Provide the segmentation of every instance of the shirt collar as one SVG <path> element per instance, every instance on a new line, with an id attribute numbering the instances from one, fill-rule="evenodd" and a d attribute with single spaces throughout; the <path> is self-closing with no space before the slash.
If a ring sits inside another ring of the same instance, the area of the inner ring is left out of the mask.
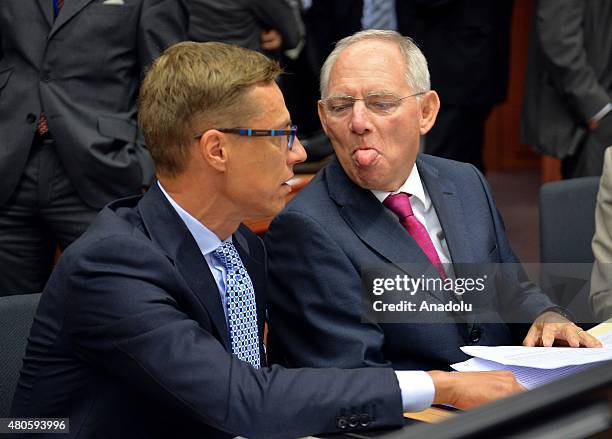
<path id="1" fill-rule="evenodd" d="M 411 201 L 414 202 L 414 198 L 415 198 L 422 203 L 425 211 L 429 208 L 430 201 L 428 197 L 426 196 L 424 187 L 417 167 L 415 163 L 407 179 L 398 190 L 393 192 L 373 190 L 371 191 L 381 203 L 390 195 L 402 192 L 412 195 L 413 197 Z"/>
<path id="2" fill-rule="evenodd" d="M 183 221 L 195 240 L 202 254 L 205 255 L 211 253 L 223 243 L 218 236 L 186 211 L 167 193 L 159 181 L 157 183 L 162 192 Z M 232 242 L 232 236 L 230 235 L 224 242 Z"/>

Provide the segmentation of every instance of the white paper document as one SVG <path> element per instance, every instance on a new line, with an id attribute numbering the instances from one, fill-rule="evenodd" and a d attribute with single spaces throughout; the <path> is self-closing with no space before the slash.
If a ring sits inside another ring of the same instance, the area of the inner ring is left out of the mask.
<path id="1" fill-rule="evenodd" d="M 604 346 L 603 348 L 595 348 L 591 349 L 560 347 L 539 347 L 505 346 L 492 347 L 488 346 L 467 346 L 461 347 L 462 351 L 471 356 L 507 365 L 546 369 L 594 363 L 604 361 L 612 360 L 612 333 L 607 333 L 598 337 Z"/>
<path id="2" fill-rule="evenodd" d="M 526 388 L 531 389 L 565 377 L 598 364 L 598 363 L 549 369 L 534 368 L 517 366 L 510 366 L 479 358 L 473 358 L 463 362 L 452 364 L 451 367 L 455 370 L 462 372 L 481 371 L 506 370 L 512 371 L 518 382 Z"/>
<path id="3" fill-rule="evenodd" d="M 597 336 L 605 347 L 600 349 L 570 348 L 531 348 L 516 346 L 488 347 L 482 346 L 466 346 L 461 348 L 466 354 L 476 357 L 463 362 L 452 364 L 453 369 L 459 371 L 477 371 L 508 370 L 512 371 L 519 382 L 528 389 L 542 385 L 599 364 L 603 361 L 612 360 L 612 331 Z"/>

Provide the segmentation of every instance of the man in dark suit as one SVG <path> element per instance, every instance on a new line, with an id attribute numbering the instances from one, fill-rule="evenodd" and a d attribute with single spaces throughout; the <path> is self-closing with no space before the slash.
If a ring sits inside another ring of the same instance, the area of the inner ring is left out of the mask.
<path id="1" fill-rule="evenodd" d="M 262 341 L 266 304 L 266 256 L 262 242 L 240 222 L 276 214 L 284 205 L 294 164 L 306 158 L 275 80 L 281 69 L 261 53 L 219 43 L 180 43 L 168 49 L 152 66 L 141 87 L 139 120 L 156 165 L 159 180 L 145 195 L 119 200 L 104 208 L 87 232 L 65 251 L 43 293 L 35 318 L 12 409 L 12 417 L 69 417 L 70 437 L 151 438 L 231 437 L 239 434 L 252 438 L 296 437 L 311 433 L 402 425 L 402 409 L 418 410 L 426 407 L 411 400 L 420 391 L 402 373 L 386 369 L 338 370 L 286 370 L 278 366 L 267 368 Z M 437 388 L 436 401 L 468 407 L 520 390 L 512 375 L 496 373 L 455 375 L 432 372 Z"/>
<path id="2" fill-rule="evenodd" d="M 275 219 L 266 235 L 271 281 L 269 300 L 270 348 L 272 359 L 290 366 L 341 367 L 385 366 L 413 370 L 443 368 L 468 358 L 459 348 L 469 344 L 512 344 L 512 331 L 500 321 L 505 310 L 512 314 L 513 322 L 533 322 L 523 344 L 551 346 L 555 339 L 565 340 L 572 346 L 597 346 L 597 341 L 558 313 L 553 304 L 535 288 L 530 288 L 517 266 L 503 267 L 507 287 L 527 285 L 510 294 L 494 295 L 489 288 L 481 296 L 500 306 L 460 316 L 460 321 L 450 312 L 436 315 L 421 311 L 413 314 L 422 324 L 385 323 L 364 312 L 362 274 L 375 266 L 417 279 L 424 273 L 407 264 L 433 265 L 443 279 L 466 277 L 460 263 L 517 264 L 486 181 L 474 166 L 418 153 L 420 139 L 433 125 L 440 105 L 437 94 L 430 89 L 426 60 L 411 40 L 391 31 L 364 31 L 340 41 L 322 68 L 319 112 L 322 124 L 334 147 L 338 159 L 322 171 Z M 396 200 L 412 208 L 410 213 L 401 214 Z M 420 299 L 428 293 L 422 288 L 415 296 Z M 431 303 L 443 305 L 442 299 L 430 299 Z"/>
<path id="3" fill-rule="evenodd" d="M 276 52 L 296 48 L 303 37 L 303 25 L 299 13 L 299 7 L 288 0 L 192 0 L 189 2 L 190 18 L 188 33 L 190 39 L 194 41 L 215 41 L 238 45 L 253 50 Z"/>
<path id="4" fill-rule="evenodd" d="M 39 0 L 33 1 L 5 0 L 0 5 L 0 176 L 0 295 L 34 292 L 40 292 L 48 279 L 57 243 L 63 249 L 83 232 L 102 206 L 116 198 L 141 193 L 143 182 L 150 183 L 153 176 L 153 165 L 139 134 L 136 122 L 136 97 L 144 69 L 170 44 L 186 39 L 187 11 L 183 0 Z"/>
<path id="5" fill-rule="evenodd" d="M 397 2 L 398 29 L 405 35 L 411 36 L 427 57 L 430 70 L 432 87 L 439 95 L 442 103 L 435 126 L 428 132 L 425 142 L 425 153 L 472 164 L 484 172 L 483 152 L 485 123 L 494 106 L 506 100 L 509 65 L 509 39 L 513 0 L 411 0 Z"/>
<path id="6" fill-rule="evenodd" d="M 525 90 L 525 96 L 521 129 L 522 141 L 531 145 L 537 152 L 562 159 L 562 174 L 565 179 L 593 175 L 601 175 L 605 149 L 612 144 L 612 31 L 612 2 L 605 0 L 582 1 L 578 0 L 540 0 L 535 3 L 535 10 Z"/>

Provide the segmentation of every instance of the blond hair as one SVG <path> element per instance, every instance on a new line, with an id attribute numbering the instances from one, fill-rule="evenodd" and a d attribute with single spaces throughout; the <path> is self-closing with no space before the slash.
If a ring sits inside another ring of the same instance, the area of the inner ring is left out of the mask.
<path id="1" fill-rule="evenodd" d="M 391 42 L 397 44 L 404 58 L 406 69 L 405 77 L 408 85 L 412 93 L 418 93 L 430 90 L 430 76 L 426 59 L 421 51 L 411 38 L 406 37 L 395 31 L 389 30 L 377 30 L 373 29 L 358 32 L 342 39 L 336 43 L 335 47 L 325 61 L 320 74 L 320 86 L 321 98 L 327 97 L 329 82 L 331 71 L 341 52 L 353 44 L 363 41 L 370 41 L 374 40 Z"/>
<path id="2" fill-rule="evenodd" d="M 276 80 L 282 71 L 278 64 L 260 53 L 239 47 L 215 42 L 200 43 L 182 42 L 169 47 L 150 67 L 140 88 L 138 119 L 148 148 L 156 165 L 157 172 L 163 175 L 176 176 L 184 170 L 190 154 L 190 148 L 196 135 L 210 128 L 226 128 L 247 123 L 257 110 L 245 97 L 249 90 L 258 83 L 266 83 Z"/>

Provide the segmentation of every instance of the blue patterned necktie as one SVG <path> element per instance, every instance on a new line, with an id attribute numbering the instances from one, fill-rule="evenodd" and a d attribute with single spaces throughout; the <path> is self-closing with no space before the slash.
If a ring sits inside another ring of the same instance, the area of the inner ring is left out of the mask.
<path id="1" fill-rule="evenodd" d="M 226 267 L 226 290 L 228 323 L 233 354 L 239 359 L 247 362 L 257 369 L 260 368 L 260 357 L 255 294 L 252 282 L 244 266 L 234 245 L 230 242 L 224 242 L 221 246 L 214 250 L 214 256 Z"/>

